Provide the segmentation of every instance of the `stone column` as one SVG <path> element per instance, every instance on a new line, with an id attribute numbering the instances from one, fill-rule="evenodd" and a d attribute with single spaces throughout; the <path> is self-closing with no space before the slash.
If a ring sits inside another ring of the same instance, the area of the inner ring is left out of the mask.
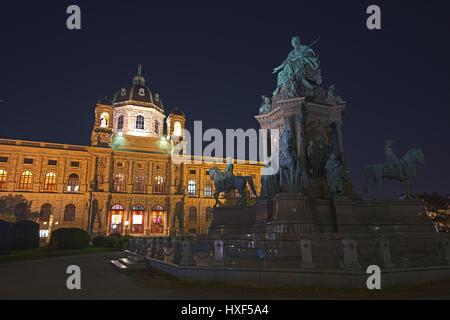
<path id="1" fill-rule="evenodd" d="M 214 266 L 224 266 L 224 260 L 223 251 L 224 247 L 223 240 L 215 240 L 214 243 Z"/>
<path id="2" fill-rule="evenodd" d="M 307 268 L 312 269 L 310 268 L 315 268 L 315 266 L 313 262 L 312 253 L 312 244 L 310 240 L 301 240 L 300 243 L 302 260 L 300 266 L 302 268 Z"/>
<path id="3" fill-rule="evenodd" d="M 358 263 L 358 259 L 357 244 L 355 240 L 349 238 L 345 238 L 347 239 L 342 240 L 341 244 L 343 251 L 343 263 L 342 267 L 347 270 L 361 270 L 362 266 Z"/>
<path id="4" fill-rule="evenodd" d="M 182 259 L 180 264 L 183 266 L 192 266 L 196 265 L 196 263 L 194 257 L 194 250 L 193 241 L 190 239 L 185 239 L 182 243 Z"/>
<path id="5" fill-rule="evenodd" d="M 378 257 L 381 263 L 382 267 L 387 269 L 395 267 L 394 263 L 392 263 L 390 251 L 390 244 L 389 240 L 381 238 L 377 240 L 376 244 L 378 253 Z"/>

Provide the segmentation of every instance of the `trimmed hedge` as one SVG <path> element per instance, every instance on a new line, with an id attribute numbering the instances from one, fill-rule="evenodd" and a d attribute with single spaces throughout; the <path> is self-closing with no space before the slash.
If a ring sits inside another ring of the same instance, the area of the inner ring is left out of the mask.
<path id="1" fill-rule="evenodd" d="M 133 238 L 133 237 L 129 235 L 123 236 L 117 233 L 112 233 L 114 234 L 111 234 L 106 238 L 108 243 L 108 247 L 113 248 L 120 249 L 124 248 L 124 246 L 128 241 L 128 239 Z"/>
<path id="2" fill-rule="evenodd" d="M 93 238 L 93 243 L 94 247 L 108 247 L 108 241 L 106 237 L 104 236 L 97 236 Z"/>
<path id="3" fill-rule="evenodd" d="M 11 249 L 14 250 L 30 249 L 39 247 L 39 224 L 32 221 L 24 220 L 11 224 Z"/>
<path id="4" fill-rule="evenodd" d="M 0 255 L 5 255 L 9 254 L 11 242 L 11 230 L 10 223 L 3 220 L 0 220 Z"/>
<path id="5" fill-rule="evenodd" d="M 50 246 L 53 243 L 56 247 L 57 250 L 72 249 L 80 249 L 85 248 L 89 246 L 90 238 L 87 232 L 81 229 L 75 228 L 61 228 L 51 232 Z"/>

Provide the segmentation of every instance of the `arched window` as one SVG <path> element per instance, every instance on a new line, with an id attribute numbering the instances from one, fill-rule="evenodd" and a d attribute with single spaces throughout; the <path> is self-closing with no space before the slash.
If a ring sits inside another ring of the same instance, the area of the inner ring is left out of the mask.
<path id="1" fill-rule="evenodd" d="M 80 191 L 79 190 L 79 176 L 76 174 L 74 173 L 69 175 L 67 187 L 67 191 L 72 192 Z"/>
<path id="2" fill-rule="evenodd" d="M 142 115 L 138 115 L 136 118 L 136 129 L 144 130 L 144 117 Z"/>
<path id="3" fill-rule="evenodd" d="M 196 192 L 197 190 L 196 185 L 196 181 L 194 180 L 189 180 L 188 183 L 188 195 L 195 196 L 197 192 Z"/>
<path id="4" fill-rule="evenodd" d="M 212 221 L 212 209 L 211 207 L 207 207 L 206 209 L 205 218 L 206 222 L 208 222 Z"/>
<path id="5" fill-rule="evenodd" d="M 135 181 L 135 192 L 144 192 L 144 177 L 141 175 L 137 175 Z"/>
<path id="6" fill-rule="evenodd" d="M 120 204 L 116 204 L 111 207 L 110 212 L 110 223 L 109 232 L 112 233 L 117 233 L 121 234 L 122 233 L 124 216 L 124 208 Z"/>
<path id="7" fill-rule="evenodd" d="M 181 136 L 181 123 L 178 121 L 177 120 L 174 124 L 174 128 L 173 133 L 174 136 Z"/>
<path id="8" fill-rule="evenodd" d="M 63 220 L 66 221 L 75 221 L 75 206 L 72 204 L 67 204 L 64 211 L 64 216 Z"/>
<path id="9" fill-rule="evenodd" d="M 119 173 L 115 175 L 114 184 L 114 191 L 117 192 L 125 192 L 125 179 L 123 174 L 121 173 Z"/>
<path id="10" fill-rule="evenodd" d="M 117 124 L 117 129 L 119 130 L 123 129 L 124 121 L 124 117 L 125 116 L 121 115 L 118 117 Z"/>
<path id="11" fill-rule="evenodd" d="M 4 170 L 0 170 L 0 189 L 4 189 L 6 188 L 6 184 L 7 172 Z"/>
<path id="12" fill-rule="evenodd" d="M 51 210 L 52 212 L 52 207 L 50 204 L 46 203 L 47 204 L 42 205 L 40 212 L 39 221 L 43 221 L 48 222 L 50 218 Z"/>
<path id="13" fill-rule="evenodd" d="M 155 121 L 155 132 L 158 136 L 159 134 L 159 129 L 160 125 L 158 121 Z"/>
<path id="14" fill-rule="evenodd" d="M 100 117 L 100 127 L 104 128 L 108 127 L 109 121 L 109 114 L 107 113 L 102 113 Z"/>
<path id="15" fill-rule="evenodd" d="M 46 174 L 44 182 L 44 186 L 43 189 L 47 191 L 52 191 L 56 190 L 56 175 L 54 172 L 50 172 Z"/>
<path id="16" fill-rule="evenodd" d="M 25 218 L 27 211 L 27 207 L 26 203 L 18 203 L 15 207 L 15 211 L 14 213 L 15 217 L 20 218 Z"/>
<path id="17" fill-rule="evenodd" d="M 197 221 L 197 211 L 196 207 L 191 207 L 189 208 L 188 217 L 188 222 L 191 223 L 196 223 Z"/>
<path id="18" fill-rule="evenodd" d="M 204 196 L 207 197 L 211 197 L 212 195 L 212 186 L 211 182 L 207 181 L 205 184 L 204 191 Z"/>
<path id="19" fill-rule="evenodd" d="M 157 205 L 152 208 L 151 217 L 151 233 L 163 233 L 164 231 L 164 223 L 163 219 L 164 211 L 163 207 L 159 205 Z"/>
<path id="20" fill-rule="evenodd" d="M 159 176 L 156 176 L 155 178 L 154 193 L 163 193 L 164 191 L 164 181 L 163 177 Z"/>
<path id="21" fill-rule="evenodd" d="M 20 177 L 19 184 L 19 189 L 31 189 L 32 185 L 32 173 L 29 171 L 23 171 Z"/>
<path id="22" fill-rule="evenodd" d="M 143 205 L 137 204 L 133 206 L 131 214 L 131 225 L 130 230 L 131 234 L 142 233 L 143 233 L 144 229 L 144 217 L 145 209 Z"/>

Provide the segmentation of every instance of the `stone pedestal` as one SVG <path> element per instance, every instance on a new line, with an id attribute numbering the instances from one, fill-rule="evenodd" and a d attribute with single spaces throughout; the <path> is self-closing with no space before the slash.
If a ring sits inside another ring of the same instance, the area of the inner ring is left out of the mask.
<path id="1" fill-rule="evenodd" d="M 361 270 L 361 266 L 358 261 L 358 256 L 357 245 L 356 241 L 353 240 L 349 238 L 342 240 L 341 244 L 343 252 L 343 263 L 342 267 L 347 270 Z"/>
<path id="2" fill-rule="evenodd" d="M 225 206 L 221 207 L 217 207 L 213 209 L 213 218 L 211 223 L 207 231 L 208 235 L 239 234 L 246 234 L 251 233 L 252 227 L 256 220 L 255 207 L 239 206 Z"/>
<path id="3" fill-rule="evenodd" d="M 312 256 L 312 244 L 310 240 L 301 240 L 300 243 L 302 260 L 300 266 L 302 268 L 306 268 L 311 269 L 315 267 Z"/>
<path id="4" fill-rule="evenodd" d="M 214 261 L 213 265 L 216 266 L 224 266 L 224 257 L 223 253 L 224 245 L 223 240 L 218 240 L 214 241 Z"/>
<path id="5" fill-rule="evenodd" d="M 379 239 L 378 239 L 376 244 L 378 253 L 378 257 L 380 261 L 380 266 L 386 269 L 390 269 L 395 267 L 395 264 L 392 262 L 391 257 L 390 248 L 390 244 L 389 240 L 381 238 Z"/>
<path id="6" fill-rule="evenodd" d="M 185 266 L 192 266 L 196 265 L 196 263 L 194 257 L 194 252 L 193 241 L 189 240 L 184 240 L 182 243 L 182 257 L 180 265 Z"/>

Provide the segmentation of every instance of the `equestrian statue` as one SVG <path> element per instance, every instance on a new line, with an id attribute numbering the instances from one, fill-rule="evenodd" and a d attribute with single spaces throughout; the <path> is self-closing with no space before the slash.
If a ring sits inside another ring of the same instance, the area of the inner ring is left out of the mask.
<path id="1" fill-rule="evenodd" d="M 209 173 L 210 180 L 214 182 L 215 193 L 214 194 L 215 203 L 214 207 L 216 207 L 219 203 L 218 197 L 221 192 L 228 192 L 232 190 L 237 189 L 240 195 L 240 198 L 237 204 L 243 206 L 246 202 L 246 197 L 245 190 L 248 183 L 253 194 L 256 195 L 256 191 L 254 187 L 253 180 L 251 176 L 235 176 L 233 173 L 233 164 L 229 163 L 223 173 L 219 168 L 215 167 L 210 168 Z"/>
<path id="2" fill-rule="evenodd" d="M 367 166 L 364 171 L 365 181 L 364 191 L 367 192 L 370 186 L 371 195 L 375 200 L 374 188 L 378 190 L 379 195 L 383 198 L 381 184 L 383 180 L 394 180 L 408 183 L 407 186 L 406 198 L 414 198 L 413 191 L 413 181 L 416 175 L 416 168 L 419 168 L 423 166 L 425 162 L 424 155 L 420 148 L 411 149 L 401 158 L 399 158 L 392 149 L 393 141 L 388 139 L 385 143 L 385 152 L 386 162 L 382 164 L 375 164 Z"/>

